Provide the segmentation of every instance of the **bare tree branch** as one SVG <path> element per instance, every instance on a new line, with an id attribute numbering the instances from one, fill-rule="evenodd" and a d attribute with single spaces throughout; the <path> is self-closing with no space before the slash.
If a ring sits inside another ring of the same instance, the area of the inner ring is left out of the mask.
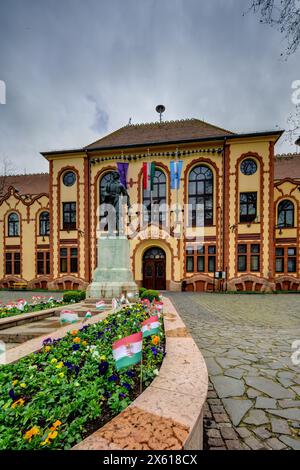
<path id="1" fill-rule="evenodd" d="M 15 169 L 11 161 L 6 158 L 4 158 L 1 163 L 0 170 L 0 196 L 2 196 L 5 192 L 7 188 L 8 184 L 8 177 L 14 174 L 15 170 Z M 13 181 L 12 179 L 9 183 L 13 185 Z"/>
<path id="2" fill-rule="evenodd" d="M 287 47 L 285 53 L 280 55 L 286 55 L 287 57 L 295 52 L 299 46 L 300 42 L 300 4 L 299 0 L 251 0 L 251 4 L 249 10 L 260 14 L 260 22 L 276 27 L 284 36 L 287 43 Z"/>

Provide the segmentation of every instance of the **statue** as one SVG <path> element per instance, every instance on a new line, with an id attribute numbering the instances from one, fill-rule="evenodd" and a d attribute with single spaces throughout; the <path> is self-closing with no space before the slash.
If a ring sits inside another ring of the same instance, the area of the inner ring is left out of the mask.
<path id="1" fill-rule="evenodd" d="M 124 185 L 121 183 L 120 178 L 118 171 L 112 171 L 112 181 L 108 183 L 103 193 L 102 192 L 103 203 L 107 205 L 109 220 L 108 224 L 110 233 L 112 224 L 110 223 L 111 219 L 115 217 L 115 226 L 117 234 L 123 233 L 122 214 L 122 196 L 126 196 L 128 210 L 131 208 L 129 195 Z M 114 206 L 114 211 L 111 211 L 111 206 Z"/>

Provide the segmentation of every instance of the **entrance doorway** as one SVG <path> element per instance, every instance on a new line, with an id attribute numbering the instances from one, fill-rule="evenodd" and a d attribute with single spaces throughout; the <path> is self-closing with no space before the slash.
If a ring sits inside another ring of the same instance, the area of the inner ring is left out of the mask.
<path id="1" fill-rule="evenodd" d="M 146 289 L 165 290 L 166 288 L 166 255 L 163 249 L 157 247 L 153 247 L 147 250 L 146 250 L 143 256 L 143 285 Z"/>

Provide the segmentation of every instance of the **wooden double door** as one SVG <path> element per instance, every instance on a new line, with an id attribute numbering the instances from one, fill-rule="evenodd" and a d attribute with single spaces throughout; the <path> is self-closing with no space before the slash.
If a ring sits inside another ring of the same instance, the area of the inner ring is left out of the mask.
<path id="1" fill-rule="evenodd" d="M 160 248 L 154 247 L 149 249 L 144 253 L 143 260 L 143 285 L 146 289 L 165 290 L 166 288 L 166 257 L 165 252 Z"/>

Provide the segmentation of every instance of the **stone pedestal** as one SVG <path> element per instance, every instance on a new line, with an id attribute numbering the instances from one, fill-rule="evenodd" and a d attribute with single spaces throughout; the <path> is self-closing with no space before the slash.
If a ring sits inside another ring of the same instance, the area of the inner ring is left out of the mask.
<path id="1" fill-rule="evenodd" d="M 138 288 L 133 279 L 133 275 L 130 266 L 130 260 L 129 241 L 126 236 L 115 237 L 110 235 L 105 237 L 100 237 L 97 244 L 98 248 L 98 258 L 96 271 L 94 271 L 92 283 L 88 286 L 86 294 L 87 298 L 105 299 L 110 300 L 115 297 L 119 297 L 122 292 L 136 294 L 138 293 Z"/>

